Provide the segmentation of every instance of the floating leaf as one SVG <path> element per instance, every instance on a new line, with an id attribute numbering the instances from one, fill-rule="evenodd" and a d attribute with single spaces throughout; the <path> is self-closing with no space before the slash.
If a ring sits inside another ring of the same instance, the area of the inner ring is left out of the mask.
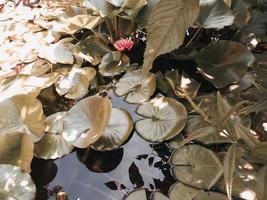
<path id="1" fill-rule="evenodd" d="M 191 187 L 187 186 L 182 183 L 178 183 L 178 182 L 172 186 L 169 191 L 169 194 L 170 200 L 191 200 L 195 198 L 201 191 L 201 190 Z"/>
<path id="2" fill-rule="evenodd" d="M 114 180 L 108 182 L 106 182 L 105 185 L 112 190 L 119 190 L 123 187 L 125 188 L 125 186 L 122 186 L 121 185 L 118 181 Z"/>
<path id="3" fill-rule="evenodd" d="M 118 148 L 127 140 L 131 133 L 133 128 L 133 122 L 131 116 L 127 111 L 120 108 L 112 108 L 111 114 L 108 125 L 107 126 L 102 136 L 93 144 L 91 146 L 93 149 L 103 151 L 109 151 Z"/>
<path id="4" fill-rule="evenodd" d="M 197 23 L 201 24 L 204 28 L 222 28 L 226 26 L 228 26 L 232 24 L 234 20 L 234 16 L 230 8 L 225 4 L 223 0 L 200 0 L 200 13 L 197 19 Z"/>
<path id="5" fill-rule="evenodd" d="M 125 71 L 128 66 L 130 66 L 130 62 L 129 58 L 126 54 L 122 54 L 122 53 L 118 51 L 115 51 L 108 53 L 104 56 L 103 57 L 99 66 L 99 72 L 104 76 L 113 76 L 118 75 Z"/>
<path id="6" fill-rule="evenodd" d="M 185 37 L 185 33 L 187 29 L 191 26 L 193 22 L 199 14 L 199 0 L 185 0 L 187 1 L 179 0 L 160 0 L 153 8 L 149 16 L 147 27 L 147 44 L 144 56 L 143 73 L 144 74 L 148 73 L 151 68 L 152 68 L 153 62 L 157 56 L 167 53 L 177 48 L 182 45 Z"/>
<path id="7" fill-rule="evenodd" d="M 160 142 L 164 140 L 167 140 L 175 136 L 181 132 L 185 126 L 187 119 L 187 114 L 186 110 L 182 104 L 176 100 L 171 98 L 165 97 L 156 97 L 147 102 L 142 104 L 137 107 L 136 113 L 144 117 L 144 118 L 137 121 L 135 127 L 137 132 L 144 138 L 150 141 L 156 142 Z"/>
<path id="8" fill-rule="evenodd" d="M 259 157 L 265 160 L 267 160 L 267 142 L 261 142 L 257 144 L 256 144 L 254 148 L 252 150 L 252 155 Z"/>
<path id="9" fill-rule="evenodd" d="M 144 182 L 139 170 L 135 163 L 133 162 L 129 168 L 128 173 L 129 171 L 129 178 L 134 187 L 134 188 L 138 188 L 144 186 Z"/>
<path id="10" fill-rule="evenodd" d="M 45 117 L 42 108 L 42 104 L 35 98 L 28 95 L 17 95 L 5 100 L 0 103 L 0 135 L 3 134 L 13 132 L 19 132 L 31 135 L 34 142 L 38 141 L 42 138 L 44 134 L 45 124 Z"/>
<path id="11" fill-rule="evenodd" d="M 2 175 L 0 181 L 0 198 L 4 200 L 13 200 L 17 199 L 22 200 L 34 200 L 35 196 L 36 188 L 29 174 L 24 172 L 18 167 L 7 164 L 0 164 L 0 174 Z"/>
<path id="12" fill-rule="evenodd" d="M 147 196 L 146 191 L 145 189 L 136 189 L 138 190 L 134 190 L 127 194 L 123 199 L 124 200 L 138 200 L 136 199 L 141 200 L 147 200 Z"/>
<path id="13" fill-rule="evenodd" d="M 23 133 L 16 132 L 12 133 L 0 134 L 0 163 L 3 164 L 11 164 L 17 166 L 18 166 L 22 169 L 27 172 L 31 172 L 31 163 L 33 156 L 33 142 L 31 136 L 28 135 Z"/>
<path id="14" fill-rule="evenodd" d="M 235 168 L 236 158 L 236 145 L 235 143 L 231 145 L 226 154 L 223 162 L 224 176 L 224 180 L 225 182 L 228 199 L 229 200 L 231 200 L 233 183 L 233 176 Z"/>
<path id="15" fill-rule="evenodd" d="M 87 94 L 90 82 L 95 76 L 96 72 L 94 68 L 90 67 L 79 68 L 73 67 L 69 73 L 61 78 L 55 85 L 56 87 L 56 91 L 57 91 L 59 95 L 65 95 L 66 98 L 73 99 L 79 99 L 83 97 Z"/>
<path id="16" fill-rule="evenodd" d="M 64 139 L 62 135 L 63 129 L 63 124 L 64 116 L 68 113 L 64 112 L 58 112 L 54 114 L 49 116 L 46 120 L 47 125 L 46 132 L 46 133 L 43 138 L 34 145 L 34 150 L 35 156 L 40 158 L 47 159 L 55 159 L 63 156 L 70 153 L 73 149 L 73 145 L 68 142 Z"/>
<path id="17" fill-rule="evenodd" d="M 109 99 L 98 96 L 92 96 L 79 101 L 76 105 L 71 108 L 64 119 L 64 126 L 63 124 L 64 129 L 62 134 L 65 140 L 71 143 L 75 146 L 81 148 L 85 148 L 99 139 L 102 135 L 108 123 L 110 116 L 112 107 L 111 103 Z"/>
<path id="18" fill-rule="evenodd" d="M 188 145 L 174 151 L 171 157 L 170 163 L 173 165 L 172 171 L 174 176 L 180 181 L 185 184 L 187 184 L 194 187 L 206 189 L 210 189 L 218 180 L 221 177 L 223 170 L 222 164 L 215 154 L 210 150 L 206 148 L 202 147 L 198 145 Z"/>
<path id="19" fill-rule="evenodd" d="M 246 73 L 248 69 L 253 63 L 255 59 L 253 55 L 248 48 L 236 42 L 223 40 L 211 44 L 201 49 L 199 53 L 196 56 L 196 60 L 198 64 L 198 69 L 204 77 L 212 83 L 218 88 L 226 87 L 229 84 L 240 81 Z"/>
<path id="20" fill-rule="evenodd" d="M 150 99 L 150 98 L 153 94 L 156 88 L 156 80 L 155 75 L 151 73 L 147 74 L 143 79 L 142 76 L 142 71 L 140 70 L 137 70 L 129 72 L 122 77 L 116 85 L 115 92 L 116 95 L 121 96 L 125 96 L 126 94 L 125 101 L 126 101 L 130 103 L 142 103 Z"/>

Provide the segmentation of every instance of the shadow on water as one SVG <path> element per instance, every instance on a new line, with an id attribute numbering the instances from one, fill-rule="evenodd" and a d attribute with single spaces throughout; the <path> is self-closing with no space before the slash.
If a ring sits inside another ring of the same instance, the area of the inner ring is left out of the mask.
<path id="1" fill-rule="evenodd" d="M 82 200 L 120 200 L 128 192 L 140 187 L 145 187 L 149 190 L 159 190 L 166 194 L 170 186 L 175 182 L 170 174 L 170 168 L 168 161 L 171 151 L 166 145 L 161 143 L 157 144 L 150 143 L 141 138 L 135 131 L 131 138 L 122 148 L 109 152 L 99 152 L 92 150 L 79 149 L 60 159 L 55 160 L 54 163 L 57 167 L 56 176 L 55 173 L 52 181 L 48 184 L 39 177 L 41 180 L 34 178 L 35 182 L 42 182 L 37 186 L 42 186 L 47 184 L 47 186 L 38 188 L 38 195 L 37 200 L 43 200 L 44 199 L 45 188 L 51 191 L 52 190 L 57 187 L 63 188 L 63 190 L 69 193 L 69 200 L 75 200 L 79 198 Z M 125 102 L 121 99 L 112 95 L 112 103 L 114 107 L 119 107 L 127 109 L 131 113 L 134 120 L 138 120 L 138 116 L 135 113 L 136 105 L 131 105 Z M 33 169 L 33 173 L 40 174 L 42 175 L 43 167 L 37 169 Z M 43 163 L 42 166 L 47 165 Z M 46 161 L 49 163 L 52 161 Z"/>

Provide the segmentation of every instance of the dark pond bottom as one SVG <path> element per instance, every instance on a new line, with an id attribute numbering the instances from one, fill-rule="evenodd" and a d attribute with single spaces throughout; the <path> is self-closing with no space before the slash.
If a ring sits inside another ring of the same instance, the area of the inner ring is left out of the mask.
<path id="1" fill-rule="evenodd" d="M 33 162 L 32 176 L 38 188 L 36 200 L 43 200 L 47 199 L 47 193 L 54 190 L 61 189 L 69 193 L 69 200 L 120 200 L 128 192 L 136 188 L 143 187 L 153 190 L 157 189 L 166 194 L 170 186 L 175 182 L 170 173 L 170 168 L 168 161 L 171 151 L 165 144 L 153 144 L 142 139 L 135 131 L 131 138 L 122 148 L 109 152 L 98 152 L 91 150 L 78 149 L 72 153 L 60 159 L 53 161 L 48 161 L 36 159 Z M 138 116 L 134 113 L 136 106 L 127 104 L 121 98 L 113 97 L 112 102 L 114 107 L 120 107 L 125 108 L 131 113 L 134 120 L 138 120 Z"/>

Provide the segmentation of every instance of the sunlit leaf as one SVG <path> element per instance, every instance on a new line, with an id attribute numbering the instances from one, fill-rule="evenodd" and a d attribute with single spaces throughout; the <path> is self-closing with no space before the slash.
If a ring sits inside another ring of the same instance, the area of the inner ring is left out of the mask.
<path id="1" fill-rule="evenodd" d="M 206 148 L 202 147 L 198 145 L 188 145 L 174 151 L 174 153 L 172 154 L 170 162 L 173 166 L 172 171 L 173 175 L 180 181 L 185 184 L 198 188 L 209 189 L 216 183 L 223 173 L 223 169 L 222 165 L 220 161 L 214 153 L 210 150 Z"/>
<path id="2" fill-rule="evenodd" d="M 182 45 L 185 37 L 185 33 L 187 29 L 191 26 L 193 22 L 199 13 L 199 0 L 189 0 L 185 1 L 181 0 L 160 0 L 153 8 L 151 13 L 150 13 L 147 25 L 147 44 L 144 56 L 143 73 L 144 75 L 152 68 L 153 62 L 157 56 L 167 53 L 177 48 Z"/>
<path id="3" fill-rule="evenodd" d="M 64 120 L 63 126 L 64 128 L 63 133 L 62 133 L 65 140 L 71 143 L 75 146 L 81 148 L 85 148 L 99 139 L 102 135 L 108 123 L 110 116 L 112 107 L 111 103 L 109 99 L 98 96 L 92 96 L 81 100 L 69 110 Z"/>
<path id="4" fill-rule="evenodd" d="M 29 174 L 24 172 L 18 167 L 6 164 L 0 164 L 0 174 L 2 175 L 0 181 L 0 198 L 3 200 L 34 200 L 35 196 L 36 188 Z"/>
<path id="5" fill-rule="evenodd" d="M 34 142 L 38 141 L 42 138 L 44 134 L 45 124 L 45 118 L 43 112 L 41 103 L 35 98 L 30 96 L 24 95 L 16 95 L 9 99 L 3 100 L 5 101 L 0 102 L 0 135 L 10 132 L 19 132 L 27 134 L 31 136 Z"/>
<path id="6" fill-rule="evenodd" d="M 140 70 L 135 70 L 125 74 L 119 81 L 116 85 L 115 92 L 116 95 L 121 96 L 126 96 L 124 100 L 130 103 L 136 103 L 134 104 L 141 103 L 142 103 L 148 100 L 153 94 L 156 88 L 156 80 L 155 75 L 151 73 L 147 74 L 143 79 L 141 75 L 142 71 Z"/>
<path id="7" fill-rule="evenodd" d="M 200 13 L 197 19 L 197 23 L 198 23 L 205 28 L 223 28 L 224 26 L 228 26 L 232 24 L 234 20 L 234 16 L 231 10 L 225 3 L 223 0 L 200 0 Z"/>
<path id="8" fill-rule="evenodd" d="M 127 140 L 131 133 L 133 128 L 133 122 L 131 116 L 127 111 L 120 108 L 112 108 L 111 116 L 110 117 L 109 122 L 102 136 L 93 144 L 91 146 L 93 149 L 103 151 L 112 150 L 118 148 Z"/>
<path id="9" fill-rule="evenodd" d="M 68 113 L 64 112 L 59 112 L 49 116 L 46 120 L 47 126 L 46 131 L 45 129 L 46 133 L 44 136 L 41 140 L 34 144 L 34 150 L 35 156 L 40 158 L 47 159 L 55 159 L 63 156 L 70 153 L 73 149 L 73 145 L 68 142 L 62 137 L 63 128 L 63 124 L 64 116 Z"/>
<path id="10" fill-rule="evenodd" d="M 226 154 L 223 163 L 224 173 L 224 177 L 226 188 L 228 199 L 231 200 L 233 183 L 233 176 L 235 168 L 236 160 L 236 145 L 235 143 L 231 145 Z"/>
<path id="11" fill-rule="evenodd" d="M 196 56 L 196 60 L 198 64 L 198 69 L 204 77 L 212 83 L 218 88 L 224 87 L 231 83 L 233 83 L 241 80 L 246 73 L 248 69 L 253 63 L 255 59 L 252 53 L 244 46 L 239 43 L 225 40 L 220 40 L 219 42 L 213 43 L 203 48 Z"/>
<path id="12" fill-rule="evenodd" d="M 31 172 L 31 163 L 33 156 L 33 142 L 31 136 L 28 135 L 23 133 L 16 132 L 12 133 L 0 134 L 0 163 L 3 164 L 11 164 L 17 166 L 18 166 L 22 169 L 27 172 Z"/>
<path id="13" fill-rule="evenodd" d="M 171 98 L 163 97 L 156 97 L 145 103 L 138 106 L 136 113 L 144 117 L 144 118 L 137 121 L 135 127 L 137 132 L 144 138 L 150 141 L 156 142 L 160 142 L 164 140 L 167 140 L 175 136 L 181 132 L 185 126 L 187 119 L 187 114 L 186 110 L 182 104 L 176 100 Z"/>

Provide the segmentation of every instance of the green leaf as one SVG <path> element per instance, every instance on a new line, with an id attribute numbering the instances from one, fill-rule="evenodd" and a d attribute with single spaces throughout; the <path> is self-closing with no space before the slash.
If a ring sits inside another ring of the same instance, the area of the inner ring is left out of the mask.
<path id="1" fill-rule="evenodd" d="M 169 52 L 177 48 L 182 45 L 185 37 L 185 32 L 192 24 L 195 19 L 199 13 L 199 0 L 160 0 L 153 8 L 148 20 L 147 29 L 147 44 L 144 56 L 143 74 L 146 74 L 152 67 L 154 59 L 158 56 Z"/>
<path id="2" fill-rule="evenodd" d="M 232 198 L 231 195 L 232 197 L 233 178 L 234 170 L 235 170 L 236 154 L 236 145 L 235 143 L 231 145 L 231 146 L 228 150 L 226 154 L 223 162 L 224 176 L 224 180 L 225 182 L 228 199 L 229 200 L 233 199 Z"/>
<path id="3" fill-rule="evenodd" d="M 237 126 L 236 124 L 237 132 L 240 138 L 241 138 L 247 143 L 248 147 L 253 148 L 260 142 L 256 139 L 256 138 L 250 131 L 250 129 L 249 129 L 243 125 L 241 124 L 237 124 Z"/>
<path id="4" fill-rule="evenodd" d="M 214 84 L 218 88 L 222 88 L 232 83 L 240 81 L 246 73 L 249 67 L 253 64 L 255 59 L 253 55 L 248 48 L 236 42 L 223 40 L 211 44 L 201 49 L 201 50 L 195 57 L 198 64 L 198 69 L 203 76 L 209 81 Z"/>
<path id="5" fill-rule="evenodd" d="M 267 199 L 267 165 L 264 165 L 260 170 L 257 175 L 256 189 L 257 199 L 259 200 L 263 200 Z"/>
<path id="6" fill-rule="evenodd" d="M 228 26 L 232 24 L 234 19 L 234 16 L 230 8 L 225 4 L 223 0 L 200 0 L 200 13 L 197 19 L 197 23 L 201 25 L 202 27 L 207 28 L 223 28 L 224 26 Z"/>

